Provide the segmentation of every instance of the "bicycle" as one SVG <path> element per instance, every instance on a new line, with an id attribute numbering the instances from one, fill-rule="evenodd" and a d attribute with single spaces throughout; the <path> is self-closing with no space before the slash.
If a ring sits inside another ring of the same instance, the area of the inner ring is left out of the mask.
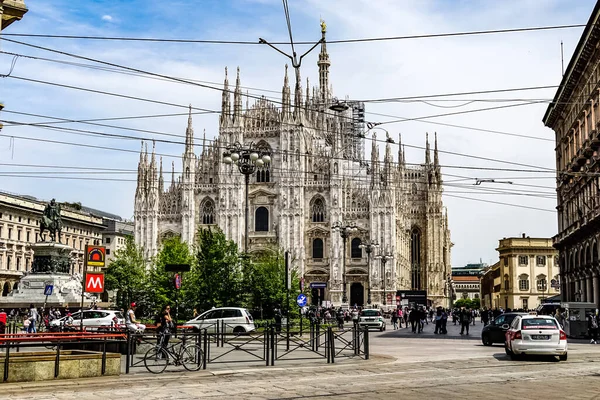
<path id="1" fill-rule="evenodd" d="M 149 372 L 156 374 L 162 373 L 172 360 L 172 364 L 176 366 L 182 365 L 187 371 L 199 371 L 203 366 L 203 352 L 199 346 L 195 344 L 186 344 L 186 336 L 184 336 L 180 344 L 174 344 L 168 347 L 163 347 L 165 337 L 165 333 L 160 333 L 160 339 L 159 344 L 148 350 L 144 357 L 144 365 Z M 178 350 L 174 349 L 178 346 Z"/>

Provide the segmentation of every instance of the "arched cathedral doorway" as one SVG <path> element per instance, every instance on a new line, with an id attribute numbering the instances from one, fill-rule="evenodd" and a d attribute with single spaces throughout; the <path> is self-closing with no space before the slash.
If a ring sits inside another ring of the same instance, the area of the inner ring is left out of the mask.
<path id="1" fill-rule="evenodd" d="M 357 306 L 361 306 L 361 308 L 364 304 L 364 287 L 362 283 L 358 282 L 355 282 L 351 284 L 350 293 L 350 306 L 352 307 Z"/>

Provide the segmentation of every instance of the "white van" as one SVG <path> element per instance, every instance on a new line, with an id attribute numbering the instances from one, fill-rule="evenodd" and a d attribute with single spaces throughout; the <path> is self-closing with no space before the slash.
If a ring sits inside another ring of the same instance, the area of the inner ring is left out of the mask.
<path id="1" fill-rule="evenodd" d="M 184 325 L 193 327 L 196 330 L 206 329 L 210 333 L 216 332 L 218 323 L 220 332 L 223 327 L 224 322 L 225 333 L 244 333 L 254 331 L 256 328 L 252 317 L 250 313 L 247 309 L 235 307 L 221 307 L 212 309 L 201 314 Z"/>

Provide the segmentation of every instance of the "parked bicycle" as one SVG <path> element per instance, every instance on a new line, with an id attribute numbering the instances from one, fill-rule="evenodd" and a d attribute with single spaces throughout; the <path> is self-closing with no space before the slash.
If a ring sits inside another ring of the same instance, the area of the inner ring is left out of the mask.
<path id="1" fill-rule="evenodd" d="M 162 373 L 167 367 L 170 364 L 177 366 L 182 365 L 187 371 L 199 371 L 203 366 L 203 352 L 199 346 L 195 344 L 186 344 L 186 336 L 183 336 L 181 343 L 176 343 L 167 347 L 163 347 L 163 343 L 165 339 L 165 335 L 160 333 L 159 343 L 155 346 L 147 351 L 144 357 L 144 365 L 149 372 L 156 374 Z"/>

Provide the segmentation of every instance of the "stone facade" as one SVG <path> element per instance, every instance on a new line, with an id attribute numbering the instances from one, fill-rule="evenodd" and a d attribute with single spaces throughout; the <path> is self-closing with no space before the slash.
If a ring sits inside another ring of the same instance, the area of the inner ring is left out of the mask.
<path id="1" fill-rule="evenodd" d="M 108 219 L 104 218 L 103 222 L 107 229 L 102 234 L 102 243 L 106 248 L 106 265 L 109 265 L 114 258 L 117 251 L 125 247 L 127 237 L 133 237 L 134 230 L 134 226 L 133 222 L 127 221 L 123 221 L 112 219 Z"/>
<path id="2" fill-rule="evenodd" d="M 319 85 L 311 90 L 307 80 L 305 93 L 298 75 L 292 97 L 286 66 L 280 104 L 262 98 L 244 108 L 239 67 L 235 87 L 231 92 L 226 68 L 218 138 L 210 143 L 203 137 L 201 155 L 195 155 L 191 111 L 187 126 L 181 178 L 175 179 L 174 165 L 171 186 L 165 188 L 161 161 L 143 145 L 138 168 L 138 182 L 135 197 L 135 241 L 143 247 L 148 258 L 156 254 L 163 239 L 170 235 L 179 235 L 187 242 L 193 245 L 197 229 L 217 225 L 240 246 L 244 243 L 244 177 L 234 166 L 221 162 L 226 147 L 237 142 L 256 146 L 272 153 L 272 162 L 252 176 L 249 191 L 249 252 L 271 251 L 278 247 L 290 252 L 292 265 L 305 280 L 306 287 L 315 282 L 327 287 L 313 290 L 312 297 L 342 304 L 343 240 L 331 227 L 337 223 L 355 224 L 360 228 L 347 241 L 346 273 L 348 297 L 352 305 L 365 303 L 370 272 L 373 304 L 382 303 L 383 284 L 381 277 L 385 274 L 386 293 L 392 293 L 399 289 L 426 289 L 432 303 L 446 305 L 445 280 L 450 272 L 450 237 L 447 214 L 442 202 L 442 179 L 436 140 L 433 153 L 427 139 L 424 164 L 407 165 L 401 144 L 386 136 L 382 161 L 376 135 L 373 130 L 370 159 L 364 157 L 364 104 L 349 101 L 347 111 L 331 111 L 330 106 L 336 102 L 329 81 L 330 59 L 324 42 L 319 57 Z M 369 268 L 367 254 L 358 245 L 367 240 L 380 243 L 379 252 L 392 254 L 395 258 L 384 265 L 372 256 Z M 392 144 L 398 146 L 397 161 L 392 154 Z"/>
<path id="3" fill-rule="evenodd" d="M 28 10 L 23 0 L 0 0 L 0 30 L 4 29 L 14 22 L 21 19 Z"/>
<path id="4" fill-rule="evenodd" d="M 563 301 L 588 301 L 600 306 L 600 263 L 599 259 L 600 241 L 600 189 L 598 176 L 600 172 L 600 121 L 599 117 L 600 89 L 600 2 L 595 7 L 564 75 L 559 88 L 543 119 L 545 125 L 555 131 L 556 147 L 558 233 L 554 238 L 554 245 L 560 252 L 561 297 Z"/>
<path id="5" fill-rule="evenodd" d="M 486 270 L 481 280 L 481 289 L 482 305 L 488 308 L 519 309 L 534 309 L 541 304 L 541 300 L 559 294 L 561 289 L 552 286 L 552 280 L 560 282 L 558 259 L 558 252 L 552 245 L 552 239 L 546 238 L 531 238 L 523 236 L 519 238 L 505 238 L 500 240 L 498 249 L 500 261 Z"/>
<path id="6" fill-rule="evenodd" d="M 22 276 L 30 272 L 32 268 L 33 254 L 32 245 L 38 240 L 39 232 L 39 222 L 46 203 L 29 196 L 21 196 L 0 192 L 0 287 L 2 296 L 6 296 L 9 292 L 18 287 L 18 283 Z M 101 243 L 103 227 L 102 218 L 89 212 L 70 209 L 63 206 L 62 211 L 63 230 L 61 236 L 61 243 L 73 248 L 70 258 L 71 262 L 69 274 L 82 274 L 85 248 L 87 244 Z"/>

